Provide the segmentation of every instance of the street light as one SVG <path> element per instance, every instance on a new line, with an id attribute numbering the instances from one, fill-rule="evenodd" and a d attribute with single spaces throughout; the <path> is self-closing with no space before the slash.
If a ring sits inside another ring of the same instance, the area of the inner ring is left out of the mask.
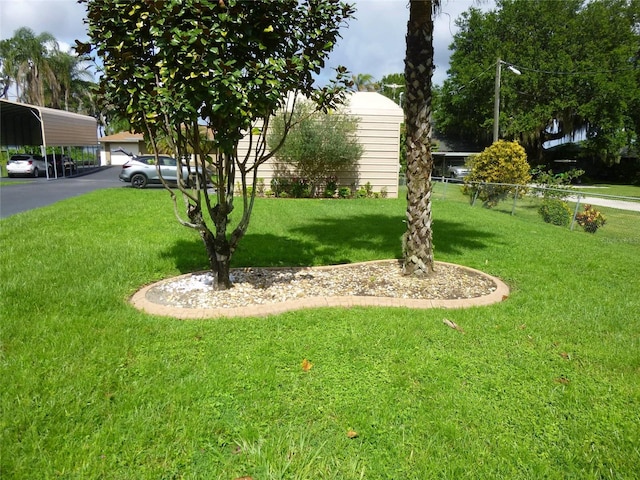
<path id="1" fill-rule="evenodd" d="M 395 98 L 396 90 L 399 88 L 401 88 L 405 86 L 403 85 L 393 83 L 391 84 L 383 84 L 382 87 L 384 90 L 384 86 L 393 90 L 393 100 L 395 103 Z M 400 99 L 402 96 L 402 92 L 400 92 Z"/>
<path id="2" fill-rule="evenodd" d="M 505 64 L 510 71 L 517 75 L 521 75 L 521 72 L 513 66 L 505 62 L 498 58 L 497 61 L 496 68 L 494 109 L 494 119 L 493 138 L 493 142 L 497 142 L 499 135 L 499 119 L 500 99 L 501 77 L 501 70 L 502 64 Z"/>

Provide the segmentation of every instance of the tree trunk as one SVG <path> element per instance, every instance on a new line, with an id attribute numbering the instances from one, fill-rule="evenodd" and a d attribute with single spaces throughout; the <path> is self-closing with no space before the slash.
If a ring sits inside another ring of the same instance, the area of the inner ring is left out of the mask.
<path id="1" fill-rule="evenodd" d="M 206 250 L 210 269 L 215 278 L 215 287 L 220 290 L 228 289 L 232 287 L 230 276 L 230 270 L 231 250 L 230 245 L 226 238 L 225 232 L 226 230 L 216 236 L 208 229 L 203 219 L 200 208 L 195 206 L 191 206 L 188 211 L 188 216 L 194 225 L 200 225 L 199 231 Z M 220 218 L 214 220 L 220 221 Z"/>
<path id="2" fill-rule="evenodd" d="M 406 42 L 405 73 L 406 85 L 405 118 L 407 137 L 407 209 L 406 213 L 407 229 L 403 241 L 404 259 L 403 272 L 408 275 L 424 276 L 432 273 L 434 268 L 432 234 L 431 197 L 431 172 L 433 163 L 430 149 L 431 131 L 431 85 L 433 70 L 433 25 L 432 12 L 433 6 L 439 3 L 435 0 L 411 0 Z"/>

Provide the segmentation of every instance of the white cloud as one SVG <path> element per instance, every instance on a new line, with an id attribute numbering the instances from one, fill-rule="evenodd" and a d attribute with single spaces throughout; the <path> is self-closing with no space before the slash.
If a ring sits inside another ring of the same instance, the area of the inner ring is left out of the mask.
<path id="1" fill-rule="evenodd" d="M 58 40 L 62 47 L 74 45 L 76 39 L 87 40 L 87 33 L 86 26 L 83 21 L 85 16 L 85 5 L 78 4 L 76 0 L 0 0 L 0 39 L 10 38 L 19 27 L 29 27 L 36 35 L 46 32 L 51 34 Z"/>
<path id="2" fill-rule="evenodd" d="M 379 81 L 384 75 L 404 72 L 404 59 L 406 47 L 405 38 L 409 12 L 409 0 L 356 0 L 357 11 L 355 20 L 351 22 L 348 28 L 342 31 L 343 39 L 339 41 L 330 58 L 328 67 L 345 66 L 354 74 L 370 74 Z M 457 30 L 455 23 L 460 14 L 473 6 L 485 10 L 495 8 L 494 0 L 442 0 L 440 12 L 435 18 L 434 27 L 434 52 L 436 69 L 434 73 L 434 83 L 440 84 L 446 78 L 450 54 L 449 47 Z"/>
<path id="3" fill-rule="evenodd" d="M 408 0 L 355 0 L 357 5 L 356 19 L 351 21 L 349 28 L 342 30 L 343 37 L 338 43 L 328 62 L 328 67 L 345 66 L 353 73 L 371 74 L 375 79 L 380 79 L 385 75 L 404 71 L 405 37 L 409 13 Z M 23 26 L 31 28 L 36 34 L 49 32 L 65 47 L 74 45 L 76 39 L 86 40 L 85 7 L 74 0 L 0 0 L 0 39 L 11 37 L 16 29 Z M 473 6 L 486 10 L 495 7 L 494 0 L 442 0 L 441 10 L 435 20 L 434 41 L 436 70 L 434 76 L 434 83 L 440 84 L 446 77 L 450 52 L 448 48 L 456 31 L 455 20 L 462 12 Z"/>

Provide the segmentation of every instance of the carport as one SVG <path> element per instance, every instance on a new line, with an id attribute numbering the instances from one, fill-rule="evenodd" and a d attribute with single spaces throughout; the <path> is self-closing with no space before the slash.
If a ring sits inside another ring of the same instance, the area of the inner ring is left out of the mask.
<path id="1" fill-rule="evenodd" d="M 88 163 L 95 166 L 98 145 L 97 138 L 97 120 L 92 117 L 50 108 L 31 105 L 0 99 L 0 144 L 3 149 L 30 147 L 40 147 L 42 157 L 46 157 L 48 147 L 82 148 L 82 158 L 77 160 L 83 168 Z M 88 149 L 92 158 L 89 163 L 85 156 Z M 54 169 L 56 179 L 59 173 Z M 47 179 L 49 174 L 47 169 Z"/>

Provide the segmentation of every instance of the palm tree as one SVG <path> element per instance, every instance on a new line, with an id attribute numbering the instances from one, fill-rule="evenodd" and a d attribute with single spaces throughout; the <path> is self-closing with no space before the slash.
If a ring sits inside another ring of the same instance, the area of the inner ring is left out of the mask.
<path id="1" fill-rule="evenodd" d="M 377 90 L 377 85 L 374 78 L 371 74 L 358 74 L 356 75 L 352 75 L 353 88 L 357 91 L 373 91 Z"/>
<path id="2" fill-rule="evenodd" d="M 406 88 L 405 95 L 405 117 L 407 140 L 407 167 L 406 171 L 407 187 L 407 230 L 403 239 L 404 260 L 403 272 L 408 275 L 424 276 L 433 272 L 434 267 L 432 233 L 431 194 L 431 173 L 433 162 L 430 149 L 431 127 L 431 82 L 433 71 L 433 13 L 439 6 L 440 0 L 411 0 L 406 40 L 405 75 Z"/>
<path id="3" fill-rule="evenodd" d="M 87 82 L 92 79 L 92 74 L 82 65 L 85 61 L 84 57 L 75 56 L 65 52 L 59 51 L 50 56 L 50 65 L 57 82 L 49 86 L 51 95 L 50 105 L 54 108 L 78 111 L 81 104 L 86 103 L 86 95 L 90 86 Z"/>
<path id="4" fill-rule="evenodd" d="M 16 30 L 13 37 L 2 42 L 0 53 L 2 61 L 3 75 L 15 84 L 17 100 L 43 106 L 45 102 L 45 85 L 56 85 L 56 79 L 49 62 L 49 54 L 59 49 L 58 43 L 51 34 L 43 33 L 37 36 L 29 28 L 23 27 Z"/>

